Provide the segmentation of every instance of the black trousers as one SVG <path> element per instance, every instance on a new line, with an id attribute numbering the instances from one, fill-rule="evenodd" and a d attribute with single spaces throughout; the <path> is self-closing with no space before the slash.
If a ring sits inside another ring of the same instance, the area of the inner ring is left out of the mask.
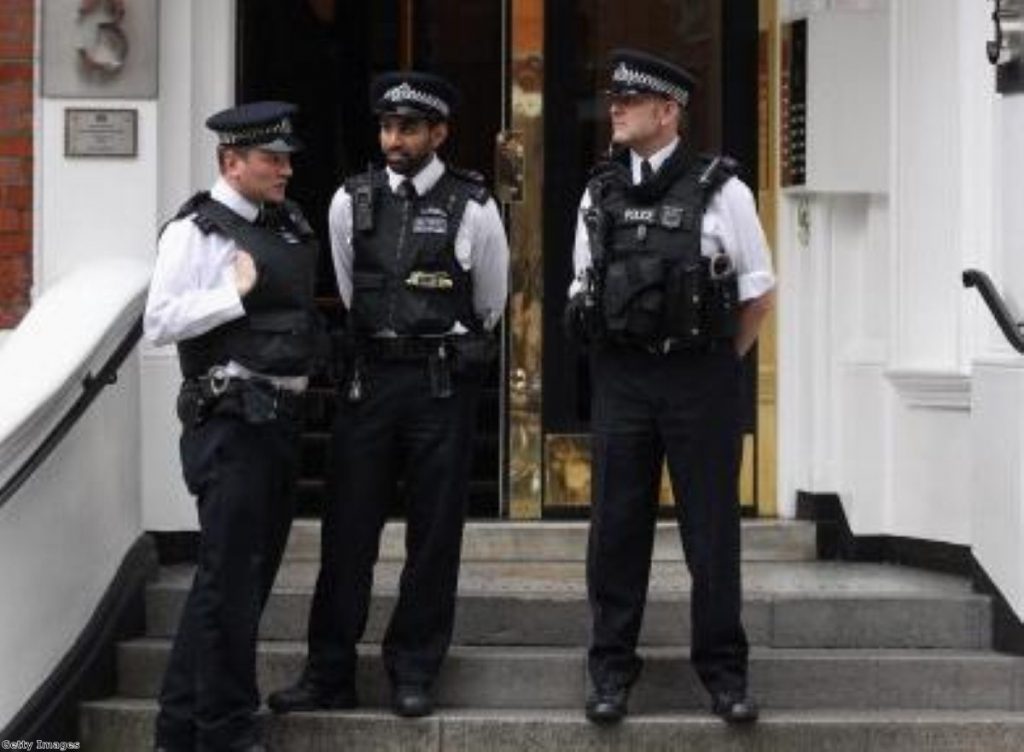
<path id="1" fill-rule="evenodd" d="M 593 397 L 593 496 L 587 566 L 588 589 L 593 621 L 588 663 L 592 683 L 601 688 L 633 684 L 642 666 L 636 652 L 648 587 L 662 463 L 667 458 L 684 554 L 692 578 L 691 615 L 692 627 L 691 662 L 709 692 L 746 688 L 748 644 L 741 622 L 740 525 L 737 485 L 740 454 L 739 408 L 740 364 L 730 345 L 705 353 L 652 354 L 637 348 L 607 346 L 596 349 L 592 357 Z"/>
<path id="2" fill-rule="evenodd" d="M 323 515 L 320 568 L 310 616 L 308 679 L 321 688 L 349 690 L 353 687 L 357 645 L 365 628 L 382 528 L 400 482 L 404 493 L 407 522 L 406 543 L 407 558 L 400 578 L 399 595 L 382 644 L 383 661 L 393 683 L 431 685 L 451 642 L 464 518 L 467 504 L 473 433 L 480 390 L 480 378 L 455 376 L 453 397 L 432 398 L 426 359 L 413 361 L 371 361 L 363 371 L 365 394 L 363 401 L 352 404 L 340 395 L 332 440 L 332 498 Z"/>
<path id="3" fill-rule="evenodd" d="M 299 448 L 297 425 L 282 420 L 253 426 L 236 417 L 214 416 L 196 428 L 184 429 L 180 442 L 183 471 L 188 489 L 197 497 L 200 531 L 198 566 L 181 618 L 159 699 L 160 709 L 156 723 L 156 742 L 172 751 L 197 750 L 208 752 L 243 749 L 258 737 L 253 715 L 260 703 L 255 674 L 255 654 L 259 619 L 277 571 L 289 533 L 294 504 L 293 493 L 298 470 Z"/>

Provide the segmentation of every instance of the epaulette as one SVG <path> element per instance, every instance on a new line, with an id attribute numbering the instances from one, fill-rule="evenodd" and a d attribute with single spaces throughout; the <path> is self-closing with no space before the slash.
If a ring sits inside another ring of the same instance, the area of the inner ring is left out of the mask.
<path id="1" fill-rule="evenodd" d="M 353 195 L 356 188 L 360 186 L 378 186 L 382 184 L 382 178 L 383 172 L 375 170 L 358 172 L 344 180 L 343 184 L 348 194 Z"/>
<path id="2" fill-rule="evenodd" d="M 210 191 L 201 191 L 196 193 L 187 200 L 180 206 L 175 215 L 162 225 L 159 231 L 158 235 L 162 235 L 167 226 L 172 222 L 184 219 L 194 214 L 193 221 L 204 234 L 209 234 L 215 229 L 206 219 L 201 217 L 196 213 L 200 206 L 211 199 Z"/>
<path id="3" fill-rule="evenodd" d="M 455 178 L 469 184 L 470 198 L 480 204 L 485 204 L 490 198 L 490 192 L 487 186 L 485 177 L 478 172 L 471 170 L 455 167 L 448 165 L 446 170 Z"/>
<path id="4" fill-rule="evenodd" d="M 618 182 L 626 186 L 631 184 L 629 169 L 618 159 L 610 158 L 598 161 L 590 170 L 587 183 L 587 190 L 591 193 L 592 199 L 598 200 L 608 185 Z"/>
<path id="5" fill-rule="evenodd" d="M 729 179 L 737 175 L 740 169 L 740 165 L 738 161 L 731 157 L 723 155 L 700 155 L 700 173 L 698 181 L 708 196 L 714 195 Z"/>

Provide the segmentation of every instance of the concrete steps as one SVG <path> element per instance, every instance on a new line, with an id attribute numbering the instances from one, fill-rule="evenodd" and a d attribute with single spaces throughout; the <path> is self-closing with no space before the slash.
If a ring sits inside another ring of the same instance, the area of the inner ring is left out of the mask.
<path id="1" fill-rule="evenodd" d="M 350 752 L 529 752 L 678 752 L 894 752 L 1020 752 L 1024 738 L 1024 715 L 998 711 L 767 711 L 754 729 L 731 729 L 706 713 L 632 714 L 619 728 L 598 728 L 586 722 L 581 711 L 510 710 L 506 711 L 447 709 L 428 719 L 407 721 L 380 710 L 301 714 L 263 719 L 271 752 L 324 752 L 329 749 Z M 100 752 L 148 750 L 156 708 L 154 701 L 117 698 L 82 705 L 82 749 Z"/>
<path id="2" fill-rule="evenodd" d="M 798 562 L 784 563 L 754 562 L 744 567 L 744 619 L 751 645 L 778 647 L 894 648 L 948 648 L 979 649 L 989 646 L 991 617 L 989 599 L 971 592 L 965 580 L 882 565 Z M 583 562 L 467 562 L 462 568 L 455 634 L 456 644 L 572 647 L 586 644 L 590 620 Z M 682 645 L 689 641 L 689 581 L 681 562 L 655 562 L 641 640 L 651 646 Z M 283 566 L 261 622 L 261 638 L 269 640 L 303 640 L 318 564 L 292 561 Z M 147 594 L 147 624 L 150 637 L 174 635 L 192 576 L 191 566 L 166 567 Z M 365 640 L 379 643 L 396 596 L 400 562 L 379 562 Z"/>
<path id="3" fill-rule="evenodd" d="M 914 650 L 755 649 L 751 656 L 751 686 L 767 709 L 975 709 L 1024 710 L 1024 659 L 984 651 Z M 583 705 L 586 689 L 584 648 L 458 647 L 453 648 L 435 688 L 438 706 L 507 709 L 579 709 Z M 687 648 L 652 648 L 644 651 L 645 668 L 632 696 L 632 708 L 648 712 L 706 708 L 708 700 L 688 662 Z M 128 698 L 156 697 L 170 650 L 170 640 L 142 639 L 121 644 L 118 657 L 119 695 Z M 262 643 L 258 657 L 258 675 L 264 692 L 290 684 L 303 668 L 306 652 L 305 642 Z M 366 707 L 386 707 L 390 695 L 377 645 L 361 647 L 358 687 L 361 701 Z"/>
<path id="4" fill-rule="evenodd" d="M 585 521 L 511 523 L 472 521 L 466 525 L 462 550 L 462 561 L 521 561 L 526 562 L 585 561 L 586 543 L 589 527 Z M 742 528 L 742 548 L 744 561 L 813 561 L 816 557 L 816 529 L 813 523 L 797 521 L 746 520 Z M 290 561 L 318 561 L 319 555 L 321 526 L 319 520 L 295 520 L 293 525 L 285 558 Z M 654 559 L 664 561 L 682 561 L 682 551 L 675 521 L 663 521 L 658 524 L 655 538 Z M 384 561 L 404 561 L 405 524 L 399 521 L 391 521 L 385 525 L 381 538 L 380 559 Z"/>
<path id="5" fill-rule="evenodd" d="M 631 714 L 619 729 L 598 729 L 585 721 L 582 710 L 586 690 L 585 655 L 590 619 L 585 580 L 585 523 L 471 523 L 465 539 L 454 644 L 436 687 L 439 713 L 418 722 L 395 718 L 387 709 L 389 692 L 377 647 L 396 596 L 403 555 L 404 525 L 392 522 L 385 528 L 357 681 L 363 706 L 355 711 L 263 717 L 271 752 L 429 750 L 433 752 L 677 750 L 752 752 L 1021 752 L 1024 748 L 1024 659 L 991 651 L 992 612 L 989 598 L 974 593 L 966 579 L 887 565 L 815 561 L 813 525 L 744 522 L 744 618 L 751 644 L 751 686 L 765 712 L 755 729 L 731 730 L 707 712 L 708 700 L 688 663 L 689 581 L 673 524 L 659 524 L 642 641 L 645 668 L 631 698 Z M 147 635 L 118 646 L 118 696 L 82 705 L 80 718 L 83 749 L 103 752 L 149 750 L 157 691 L 193 572 L 191 565 L 164 567 L 147 589 Z M 306 622 L 318 567 L 319 523 L 298 521 L 262 621 L 257 663 L 264 694 L 296 679 L 304 663 Z"/>

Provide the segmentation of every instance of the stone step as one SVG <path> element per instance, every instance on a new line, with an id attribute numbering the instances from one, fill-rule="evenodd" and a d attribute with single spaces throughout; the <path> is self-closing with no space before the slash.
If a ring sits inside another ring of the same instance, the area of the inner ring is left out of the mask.
<path id="1" fill-rule="evenodd" d="M 600 728 L 588 723 L 580 710 L 550 711 L 541 710 L 491 711 L 450 709 L 429 718 L 409 721 L 379 710 L 300 714 L 263 718 L 269 752 L 321 752 L 326 749 L 353 752 L 529 752 L 676 752 L 683 749 L 695 752 L 1019 752 L 1024 748 L 1024 714 L 1004 711 L 766 711 L 755 728 L 733 729 L 703 711 L 678 714 L 634 714 L 616 728 Z M 151 748 L 156 705 L 150 701 L 116 698 L 83 704 L 80 719 L 82 749 L 97 752 L 135 751 Z"/>
<path id="2" fill-rule="evenodd" d="M 985 651 L 897 650 L 754 649 L 750 663 L 750 684 L 763 708 L 773 709 L 841 709 L 1024 710 L 1024 659 Z M 451 651 L 437 682 L 436 697 L 439 706 L 505 709 L 581 708 L 586 693 L 585 652 L 582 648 L 457 647 Z M 637 711 L 656 712 L 706 708 L 708 700 L 688 662 L 688 649 L 663 648 L 644 650 L 645 667 L 630 704 Z M 171 648 L 168 640 L 140 639 L 120 644 L 118 654 L 119 694 L 127 698 L 156 697 Z M 260 685 L 265 692 L 291 684 L 299 675 L 305 662 L 306 645 L 298 642 L 261 643 L 257 662 Z M 361 700 L 366 707 L 387 707 L 389 689 L 378 646 L 361 646 L 357 683 Z"/>
<path id="3" fill-rule="evenodd" d="M 989 598 L 971 592 L 967 580 L 893 566 L 826 562 L 752 563 L 744 567 L 744 622 L 752 645 L 777 647 L 926 648 L 984 649 L 991 645 L 991 611 Z M 585 646 L 590 622 L 583 563 L 523 562 L 469 563 L 462 567 L 455 633 L 455 644 Z M 658 562 L 654 565 L 641 642 L 648 645 L 686 645 L 689 640 L 689 583 L 681 562 Z M 261 623 L 261 637 L 272 640 L 304 640 L 317 564 L 313 562 L 293 562 L 282 567 Z M 147 592 L 147 635 L 162 638 L 174 634 L 191 579 L 191 566 L 165 567 Z M 382 562 L 378 566 L 365 640 L 379 643 L 394 602 L 401 565 L 395 562 Z"/>
<path id="4" fill-rule="evenodd" d="M 463 544 L 463 561 L 584 561 L 589 524 L 585 521 L 503 522 L 470 521 L 466 526 Z M 813 561 L 816 557 L 816 526 L 812 523 L 799 521 L 745 520 L 742 526 L 742 552 L 745 561 Z M 292 561 L 314 561 L 320 558 L 320 520 L 299 519 L 294 522 L 285 557 Z M 673 521 L 658 522 L 655 540 L 654 559 L 664 561 L 682 561 L 682 552 L 677 526 Z M 386 561 L 404 561 L 405 523 L 400 521 L 392 521 L 386 524 L 382 534 L 380 558 Z"/>

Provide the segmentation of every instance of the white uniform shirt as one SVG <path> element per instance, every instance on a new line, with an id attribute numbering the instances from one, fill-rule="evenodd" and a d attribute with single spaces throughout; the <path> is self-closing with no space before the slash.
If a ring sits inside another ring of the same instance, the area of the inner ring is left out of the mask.
<path id="1" fill-rule="evenodd" d="M 204 234 L 192 220 L 191 215 L 167 224 L 158 244 L 158 253 L 150 286 L 144 318 L 144 335 L 156 345 L 167 345 L 198 336 L 228 322 L 243 317 L 246 313 L 236 287 L 234 264 L 237 246 L 233 240 L 218 233 Z M 244 197 L 220 177 L 211 190 L 211 197 L 249 221 L 256 220 L 260 207 Z M 232 362 L 227 365 L 229 375 L 242 378 L 257 375 L 285 388 L 300 391 L 306 387 L 307 377 L 273 377 L 255 374 L 237 363 Z"/>
<path id="2" fill-rule="evenodd" d="M 739 300 L 744 301 L 760 297 L 770 291 L 776 284 L 767 243 L 757 214 L 753 196 L 748 187 L 736 177 L 728 179 L 710 201 L 703 217 L 701 247 L 703 255 L 712 256 L 720 252 L 727 252 L 733 260 L 738 278 Z M 585 273 L 592 265 L 589 237 L 583 218 L 592 201 L 589 191 L 584 191 L 579 208 L 573 255 L 575 277 L 569 288 L 570 298 L 582 289 Z M 679 144 L 677 139 L 647 159 L 656 172 Z M 631 151 L 632 176 L 634 184 L 640 183 L 642 157 Z"/>
<path id="3" fill-rule="evenodd" d="M 509 252 L 502 222 L 494 201 L 490 198 L 483 206 L 472 200 L 468 201 L 456 235 L 454 252 L 457 262 L 471 274 L 474 311 L 487 329 L 493 328 L 503 315 L 507 297 Z M 342 185 L 335 194 L 329 208 L 329 223 L 332 254 L 339 292 L 346 308 L 351 308 L 352 297 L 353 239 L 353 217 L 351 197 Z M 430 160 L 412 179 L 418 195 L 424 196 L 444 174 L 444 163 L 434 154 Z M 394 192 L 406 177 L 386 168 L 390 188 Z M 452 332 L 462 333 L 466 330 L 458 322 Z"/>

